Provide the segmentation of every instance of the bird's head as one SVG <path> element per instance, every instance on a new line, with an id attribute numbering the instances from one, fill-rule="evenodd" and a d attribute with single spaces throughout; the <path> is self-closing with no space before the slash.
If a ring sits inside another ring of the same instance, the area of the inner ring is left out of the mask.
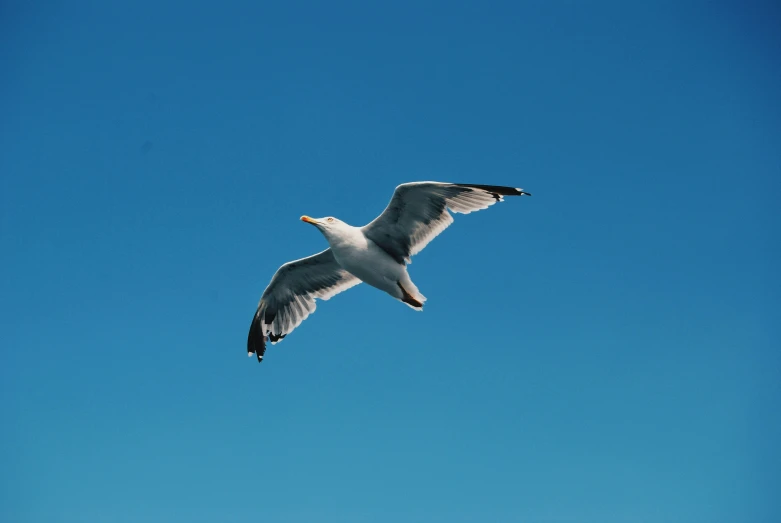
<path id="1" fill-rule="evenodd" d="M 326 237 L 329 240 L 333 234 L 339 231 L 351 227 L 335 217 L 313 218 L 305 215 L 301 217 L 301 221 L 311 224 L 318 228 Z"/>

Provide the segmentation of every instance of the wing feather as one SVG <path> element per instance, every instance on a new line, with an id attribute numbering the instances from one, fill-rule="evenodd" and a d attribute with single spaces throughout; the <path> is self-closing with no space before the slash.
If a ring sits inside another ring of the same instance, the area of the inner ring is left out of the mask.
<path id="1" fill-rule="evenodd" d="M 531 195 L 521 189 L 499 186 L 434 182 L 415 182 L 398 185 L 390 202 L 382 214 L 362 229 L 364 234 L 387 252 L 399 263 L 410 263 L 410 258 L 421 250 L 453 222 L 453 218 L 449 211 L 465 214 L 487 208 L 497 202 L 502 201 L 504 196 Z"/>
<path id="2" fill-rule="evenodd" d="M 280 267 L 263 293 L 250 327 L 247 346 L 249 355 L 256 354 L 259 362 L 265 354 L 267 336 L 273 345 L 291 332 L 316 309 L 316 299 L 326 300 L 358 284 L 360 280 L 344 269 L 337 263 L 330 249 L 326 250 L 309 257 L 289 262 Z"/>

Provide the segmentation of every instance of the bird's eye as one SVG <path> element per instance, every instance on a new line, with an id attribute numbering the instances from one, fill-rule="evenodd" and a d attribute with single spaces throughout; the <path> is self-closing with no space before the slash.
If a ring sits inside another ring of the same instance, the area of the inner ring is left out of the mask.
<path id="1" fill-rule="evenodd" d="M 327 217 L 327 222 L 329 222 L 329 223 L 334 221 L 334 219 L 330 217 L 328 219 Z"/>

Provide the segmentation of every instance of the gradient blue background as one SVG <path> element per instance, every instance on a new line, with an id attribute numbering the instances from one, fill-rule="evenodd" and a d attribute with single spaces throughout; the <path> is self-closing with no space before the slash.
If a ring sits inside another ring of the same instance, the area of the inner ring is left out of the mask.
<path id="1" fill-rule="evenodd" d="M 3 2 L 0 12 L 0 224 L 2 228 L 0 520 L 11 522 L 612 522 L 776 522 L 781 520 L 781 397 L 781 216 L 781 51 L 777 3 L 563 2 L 483 5 L 451 2 L 374 5 L 335 3 L 157 4 Z M 414 260 L 410 273 L 429 300 L 422 315 L 363 285 L 326 303 L 259 365 L 245 354 L 246 332 L 261 293 L 279 264 L 324 248 L 324 238 L 297 218 L 333 214 L 353 224 L 367 223 L 384 207 L 397 183 L 424 179 L 522 186 L 535 195 L 463 217 Z"/>

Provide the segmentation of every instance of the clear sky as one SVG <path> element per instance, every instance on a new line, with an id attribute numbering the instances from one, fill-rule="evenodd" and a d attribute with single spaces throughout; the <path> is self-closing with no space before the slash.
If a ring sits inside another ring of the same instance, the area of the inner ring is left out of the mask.
<path id="1" fill-rule="evenodd" d="M 417 3 L 257 3 L 60 2 L 41 4 L 11 1 L 0 6 L 0 267 L 0 520 L 10 522 L 514 522 L 780 522 L 781 438 L 781 96 L 781 10 L 771 2 L 639 2 Z M 379 214 L 397 184 L 415 179 L 513 185 L 535 194 L 456 219 L 456 223 L 413 260 L 411 275 L 429 301 L 421 314 L 364 285 L 329 300 L 259 364 L 246 356 L 246 335 L 258 299 L 279 264 L 323 250 L 326 240 L 298 217 L 333 215 L 360 226 Z"/>

